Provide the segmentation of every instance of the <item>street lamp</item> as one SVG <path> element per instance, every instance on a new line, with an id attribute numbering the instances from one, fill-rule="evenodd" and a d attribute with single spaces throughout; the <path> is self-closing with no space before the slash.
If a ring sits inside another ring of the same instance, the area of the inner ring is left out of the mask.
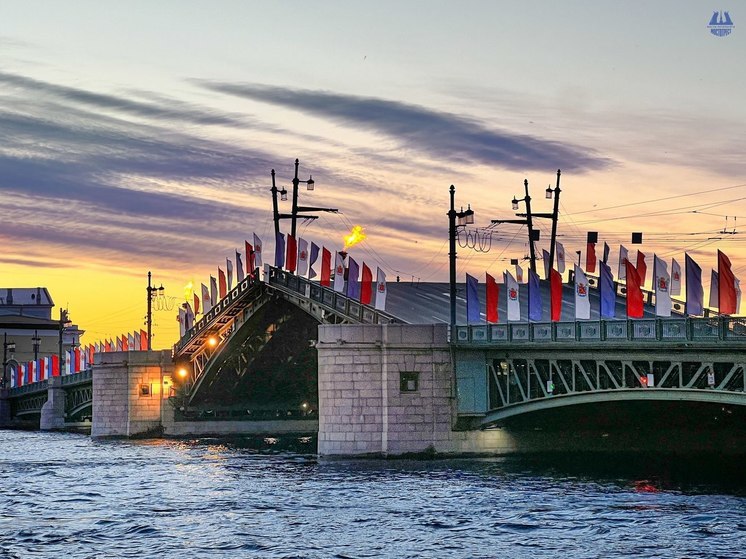
<path id="1" fill-rule="evenodd" d="M 535 273 L 536 271 L 536 259 L 534 241 L 538 241 L 540 237 L 540 230 L 533 230 L 533 218 L 546 218 L 552 220 L 552 227 L 550 245 L 550 255 L 549 268 L 553 268 L 555 250 L 560 196 L 561 191 L 560 186 L 560 180 L 561 170 L 558 169 L 556 186 L 553 190 L 549 185 L 545 192 L 545 199 L 554 199 L 554 204 L 552 213 L 532 213 L 531 208 L 531 199 L 528 189 L 528 181 L 524 179 L 525 197 L 521 199 L 513 198 L 511 202 L 513 211 L 518 210 L 518 204 L 522 201 L 526 203 L 526 214 L 516 214 L 527 219 L 517 220 L 492 220 L 493 224 L 506 223 L 510 223 L 527 225 L 529 234 L 529 242 L 531 269 Z"/>
<path id="2" fill-rule="evenodd" d="M 294 177 L 292 181 L 292 208 L 290 214 L 280 214 L 278 206 L 277 197 L 279 193 L 281 201 L 286 201 L 288 197 L 288 191 L 283 187 L 279 190 L 276 185 L 275 170 L 271 169 L 272 185 L 271 190 L 273 201 L 273 214 L 275 234 L 276 238 L 280 234 L 279 221 L 282 219 L 291 219 L 291 236 L 296 237 L 297 221 L 298 216 L 308 219 L 317 219 L 319 216 L 309 215 L 302 215 L 306 212 L 314 212 L 319 211 L 337 213 L 338 209 L 331 208 L 311 207 L 298 205 L 298 187 L 300 183 L 306 184 L 307 190 L 312 192 L 315 188 L 315 181 L 310 174 L 308 180 L 302 180 L 298 179 L 299 161 L 300 160 L 296 159 Z"/>
<path id="3" fill-rule="evenodd" d="M 456 212 L 455 207 L 455 188 L 453 184 L 450 187 L 450 208 L 447 214 L 449 221 L 449 251 L 450 285 L 450 323 L 452 327 L 456 325 L 456 260 L 457 256 L 456 249 L 456 244 L 457 228 L 466 226 L 474 223 L 474 213 L 469 204 L 467 211 L 463 211 L 463 206 L 460 212 Z"/>
<path id="4" fill-rule="evenodd" d="M 11 360 L 13 357 L 13 353 L 15 352 L 16 346 L 15 341 L 7 342 L 7 333 L 4 333 L 4 341 L 3 346 L 4 350 L 3 363 L 2 386 L 4 388 L 8 388 L 10 383 L 7 377 L 8 359 L 8 353 L 11 352 Z"/>
<path id="5" fill-rule="evenodd" d="M 34 361 L 38 360 L 38 356 L 40 345 L 41 339 L 38 335 L 38 330 L 35 330 L 34 335 L 31 340 L 33 345 L 34 357 Z"/>
<path id="6" fill-rule="evenodd" d="M 147 333 L 148 351 L 151 351 L 152 347 L 151 341 L 152 335 L 152 302 L 154 297 L 158 295 L 162 295 L 165 290 L 162 284 L 157 288 L 151 286 L 151 273 L 149 270 L 148 275 L 148 285 L 146 289 L 147 295 Z"/>

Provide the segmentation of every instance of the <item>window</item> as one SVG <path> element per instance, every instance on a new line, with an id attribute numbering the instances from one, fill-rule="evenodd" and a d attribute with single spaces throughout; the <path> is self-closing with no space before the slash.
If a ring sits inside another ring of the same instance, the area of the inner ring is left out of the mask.
<path id="1" fill-rule="evenodd" d="M 418 382 L 419 372 L 400 372 L 400 392 L 418 392 Z"/>
<path id="2" fill-rule="evenodd" d="M 148 384 L 140 384 L 140 388 L 139 393 L 140 397 L 147 397 L 151 395 L 151 386 Z"/>

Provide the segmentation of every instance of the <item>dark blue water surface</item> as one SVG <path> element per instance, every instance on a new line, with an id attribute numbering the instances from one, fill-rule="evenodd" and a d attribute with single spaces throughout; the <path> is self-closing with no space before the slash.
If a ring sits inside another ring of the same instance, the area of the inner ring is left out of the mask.
<path id="1" fill-rule="evenodd" d="M 746 557 L 746 497 L 740 479 L 743 464 L 728 464 L 735 476 L 725 480 L 712 466 L 684 468 L 642 457 L 635 464 L 620 456 L 590 462 L 586 458 L 529 460 L 517 458 L 438 460 L 319 460 L 315 455 L 258 451 L 239 441 L 97 441 L 81 435 L 0 431 L 0 557 L 71 557 L 75 558 L 158 557 L 434 557 L 457 558 L 496 557 L 538 558 L 685 557 Z"/>

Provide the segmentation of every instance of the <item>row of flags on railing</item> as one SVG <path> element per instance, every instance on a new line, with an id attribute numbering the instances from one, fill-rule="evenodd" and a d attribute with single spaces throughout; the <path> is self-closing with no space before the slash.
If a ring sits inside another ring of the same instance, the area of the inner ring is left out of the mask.
<path id="1" fill-rule="evenodd" d="M 17 387 L 45 380 L 51 377 L 74 374 L 86 370 L 92 366 L 95 354 L 119 351 L 148 351 L 147 332 L 141 331 L 119 336 L 115 339 L 111 339 L 80 347 L 73 348 L 64 352 L 64 367 L 60 367 L 59 355 L 55 354 L 42 357 L 27 362 L 19 363 L 11 380 L 11 387 Z"/>
<path id="2" fill-rule="evenodd" d="M 499 322 L 498 305 L 500 285 L 504 285 L 508 321 L 522 321 L 525 317 L 531 321 L 544 321 L 544 308 L 538 274 L 529 269 L 527 286 L 528 292 L 528 306 L 527 313 L 522 312 L 519 298 L 522 282 L 506 270 L 500 283 L 490 274 L 486 274 L 485 289 L 486 300 L 485 319 L 489 324 Z M 724 315 L 738 314 L 740 307 L 741 293 L 739 280 L 733 274 L 730 259 L 718 249 L 718 271 L 712 270 L 710 289 L 709 307 Z M 667 263 L 654 254 L 652 289 L 656 316 L 670 317 L 672 313 L 672 297 L 682 295 L 682 266 L 673 258 L 670 271 Z M 626 318 L 641 318 L 644 313 L 643 287 L 647 270 L 644 256 L 639 254 L 634 265 L 628 258 L 625 250 L 619 272 L 623 271 L 626 290 Z M 704 314 L 704 293 L 701 268 L 689 254 L 685 254 L 685 314 L 689 316 L 700 316 Z M 605 260 L 593 261 L 594 267 L 598 264 L 599 314 L 601 318 L 618 318 L 616 311 L 617 292 L 614 277 L 610 267 Z M 591 311 L 588 275 L 580 266 L 574 264 L 574 312 L 576 320 L 590 319 Z M 549 318 L 553 321 L 561 320 L 564 260 L 558 262 L 558 269 L 549 269 L 547 256 L 546 274 L 550 285 Z M 467 323 L 482 323 L 477 279 L 466 273 Z"/>
<path id="3" fill-rule="evenodd" d="M 386 275 L 380 267 L 376 267 L 376 279 L 374 284 L 371 268 L 364 262 L 360 264 L 353 258 L 342 251 L 335 251 L 334 256 L 334 265 L 332 269 L 332 252 L 324 246 L 320 246 L 303 238 L 296 238 L 290 234 L 279 233 L 276 237 L 274 266 L 296 275 L 311 280 L 318 277 L 319 284 L 379 310 L 386 310 Z M 179 309 L 178 320 L 180 324 L 180 334 L 182 338 L 188 330 L 192 328 L 198 315 L 207 313 L 225 297 L 233 287 L 234 271 L 237 283 L 254 274 L 255 270 L 262 267 L 262 240 L 253 233 L 253 244 L 245 241 L 245 264 L 240 252 L 235 250 L 235 263 L 227 257 L 225 271 L 218 266 L 217 277 L 210 275 L 209 288 L 205 283 L 201 284 L 201 296 L 195 290 L 191 301 L 187 300 Z"/>

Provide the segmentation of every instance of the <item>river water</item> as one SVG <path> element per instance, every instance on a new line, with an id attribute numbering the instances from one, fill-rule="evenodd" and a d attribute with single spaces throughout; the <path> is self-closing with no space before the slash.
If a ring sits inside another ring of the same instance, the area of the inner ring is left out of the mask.
<path id="1" fill-rule="evenodd" d="M 725 463 L 733 477 L 722 476 L 716 466 L 672 467 L 668 459 L 614 457 L 589 463 L 586 458 L 401 460 L 319 460 L 314 454 L 252 448 L 252 441 L 203 439 L 187 441 L 98 441 L 82 435 L 0 431 L 0 558 L 225 557 L 441 557 L 448 558 L 511 557 L 519 558 L 706 557 L 746 558 L 746 486 L 741 480 L 743 464 Z"/>

